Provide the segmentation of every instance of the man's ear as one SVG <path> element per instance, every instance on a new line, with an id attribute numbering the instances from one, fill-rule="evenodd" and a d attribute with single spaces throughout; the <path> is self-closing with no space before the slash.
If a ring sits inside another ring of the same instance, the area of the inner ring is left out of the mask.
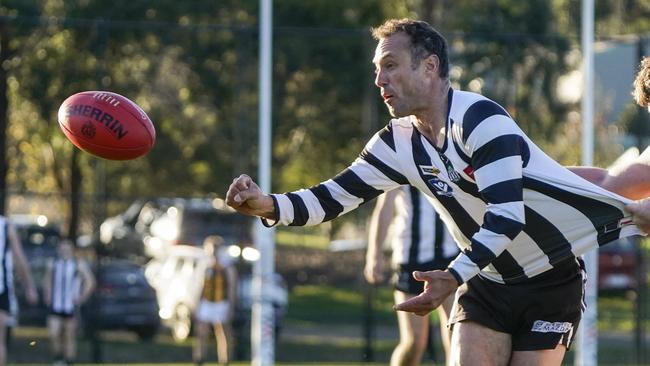
<path id="1" fill-rule="evenodd" d="M 439 74 L 440 62 L 440 61 L 437 55 L 433 54 L 431 54 L 423 60 L 425 67 L 425 71 L 433 73 L 437 75 Z"/>

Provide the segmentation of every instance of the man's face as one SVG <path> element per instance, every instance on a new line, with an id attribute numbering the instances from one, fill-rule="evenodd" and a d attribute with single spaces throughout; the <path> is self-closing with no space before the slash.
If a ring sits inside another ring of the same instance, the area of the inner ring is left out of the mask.
<path id="1" fill-rule="evenodd" d="M 420 63 L 415 69 L 412 67 L 410 41 L 408 36 L 403 33 L 397 33 L 387 38 L 381 39 L 378 43 L 373 61 L 376 74 L 375 85 L 380 88 L 381 95 L 390 112 L 393 117 L 402 117 L 415 114 L 426 104 L 427 79 L 424 70 L 424 61 Z"/>
<path id="2" fill-rule="evenodd" d="M 73 249 L 72 244 L 66 241 L 59 243 L 59 253 L 60 257 L 67 259 L 71 258 L 73 255 Z"/>

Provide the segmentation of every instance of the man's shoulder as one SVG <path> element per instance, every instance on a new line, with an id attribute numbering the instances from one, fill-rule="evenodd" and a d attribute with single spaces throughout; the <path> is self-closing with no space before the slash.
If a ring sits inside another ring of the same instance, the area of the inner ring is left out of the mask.
<path id="1" fill-rule="evenodd" d="M 377 132 L 370 140 L 366 148 L 375 146 L 377 142 L 382 141 L 394 151 L 396 150 L 395 140 L 402 138 L 399 136 L 410 136 L 413 128 L 413 116 L 406 116 L 408 117 L 396 118 L 391 119 L 385 127 Z"/>
<path id="2" fill-rule="evenodd" d="M 450 118 L 453 122 L 453 135 L 460 141 L 466 142 L 470 134 L 480 125 L 485 121 L 497 116 L 512 120 L 506 109 L 494 101 L 482 95 L 476 93 L 461 91 L 454 91 L 450 113 Z"/>
<path id="3" fill-rule="evenodd" d="M 450 114 L 460 120 L 468 112 L 476 113 L 477 112 L 484 112 L 482 114 L 489 111 L 498 111 L 507 115 L 506 110 L 498 103 L 483 95 L 477 93 L 459 90 L 454 90 Z"/>

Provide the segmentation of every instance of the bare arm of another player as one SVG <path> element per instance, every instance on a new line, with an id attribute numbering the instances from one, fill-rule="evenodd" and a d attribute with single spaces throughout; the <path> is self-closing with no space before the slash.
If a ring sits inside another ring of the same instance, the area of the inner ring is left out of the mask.
<path id="1" fill-rule="evenodd" d="M 650 234 L 650 197 L 639 201 L 635 203 L 628 205 L 627 208 L 633 215 L 633 220 L 636 225 L 642 230 L 646 233 Z"/>
<path id="2" fill-rule="evenodd" d="M 80 295 L 76 302 L 77 305 L 80 305 L 86 302 L 91 295 L 95 288 L 96 284 L 95 278 L 86 262 L 79 260 L 79 270 L 82 281 L 83 287 Z"/>
<path id="3" fill-rule="evenodd" d="M 398 190 L 392 190 L 378 197 L 370 219 L 369 228 L 368 243 L 366 255 L 366 262 L 364 270 L 364 275 L 367 281 L 372 284 L 380 283 L 384 280 L 383 275 L 383 255 L 382 246 L 386 239 L 389 226 L 394 215 L 394 201 L 397 194 Z"/>
<path id="4" fill-rule="evenodd" d="M 229 188 L 226 195 L 226 203 L 231 207 L 240 213 L 251 216 L 256 216 L 263 217 L 268 219 L 275 220 L 277 216 L 273 200 L 270 196 L 264 193 L 259 187 L 248 175 L 243 174 L 234 179 Z"/>
<path id="5" fill-rule="evenodd" d="M 38 295 L 31 273 L 30 268 L 23 251 L 21 243 L 13 225 L 9 225 L 8 230 L 9 240 L 13 255 L 14 260 L 19 274 L 26 285 L 26 298 L 29 303 L 33 305 L 38 301 Z"/>
<path id="6" fill-rule="evenodd" d="M 585 179 L 603 188 L 627 198 L 637 200 L 645 198 L 650 196 L 650 148 L 630 162 L 619 164 L 611 167 L 607 170 L 594 167 L 568 167 L 571 171 Z"/>

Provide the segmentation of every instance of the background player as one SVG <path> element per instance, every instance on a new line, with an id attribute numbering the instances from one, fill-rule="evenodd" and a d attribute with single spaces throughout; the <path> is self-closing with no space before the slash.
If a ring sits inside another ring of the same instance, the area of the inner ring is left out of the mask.
<path id="1" fill-rule="evenodd" d="M 213 329 L 216 342 L 218 359 L 219 363 L 228 364 L 229 360 L 229 325 L 233 317 L 236 297 L 237 281 L 236 271 L 233 266 L 218 259 L 223 239 L 218 236 L 209 236 L 204 241 L 204 249 L 210 261 L 203 278 L 203 287 L 198 307 L 195 315 L 196 325 L 196 336 L 193 351 L 193 357 L 195 364 L 202 365 L 205 359 L 206 346 L 211 327 Z"/>
<path id="2" fill-rule="evenodd" d="M 35 305 L 38 300 L 38 294 L 31 273 L 29 265 L 25 257 L 20 240 L 14 227 L 6 217 L 0 215 L 0 366 L 6 365 L 7 354 L 6 347 L 7 327 L 13 310 L 11 306 L 16 303 L 14 298 L 13 283 L 13 267 L 15 263 L 25 289 L 25 294 L 27 302 L 31 305 Z"/>
<path id="3" fill-rule="evenodd" d="M 83 259 L 75 257 L 73 244 L 70 240 L 66 239 L 59 242 L 57 250 L 58 257 L 48 263 L 43 285 L 45 302 L 49 309 L 49 313 L 47 321 L 52 351 L 55 364 L 63 364 L 70 365 L 74 363 L 76 356 L 77 319 L 79 307 L 89 299 L 95 287 L 95 279 L 87 263 Z"/>
<path id="4" fill-rule="evenodd" d="M 445 269 L 458 253 L 458 249 L 451 236 L 432 206 L 418 190 L 410 186 L 404 186 L 379 196 L 370 219 L 368 244 L 364 274 L 369 283 L 375 284 L 383 281 L 383 252 L 382 247 L 391 226 L 393 235 L 390 240 L 392 249 L 392 264 L 395 271 L 393 281 L 395 288 L 394 295 L 395 303 L 400 303 L 423 292 L 423 282 L 415 281 L 411 272 L 438 269 Z M 429 342 L 429 318 L 405 312 L 397 312 L 400 340 L 391 357 L 391 366 L 418 365 Z M 446 358 L 449 352 L 450 334 L 447 322 L 453 301 L 453 296 L 449 296 L 438 309 L 441 339 Z"/>

